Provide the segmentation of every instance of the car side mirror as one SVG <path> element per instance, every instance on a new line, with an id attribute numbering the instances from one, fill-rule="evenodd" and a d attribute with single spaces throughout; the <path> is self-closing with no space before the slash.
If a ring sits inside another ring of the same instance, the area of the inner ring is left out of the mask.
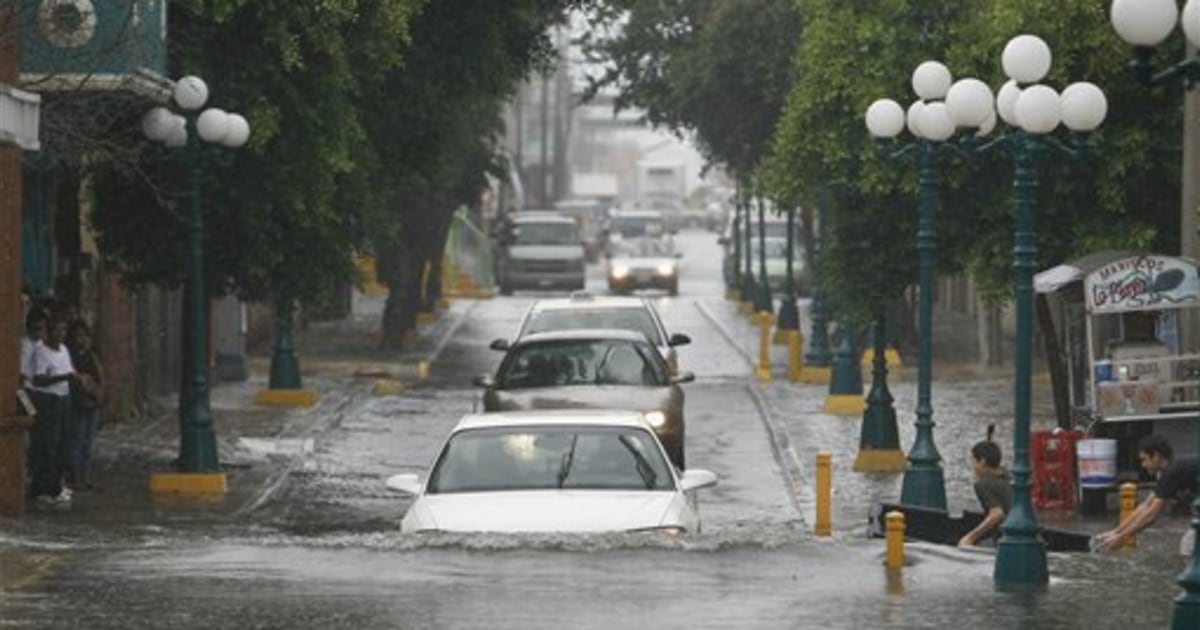
<path id="1" fill-rule="evenodd" d="M 473 384 L 479 387 L 487 388 L 491 388 L 495 386 L 495 380 L 492 375 L 484 374 L 475 377 L 473 380 Z"/>
<path id="2" fill-rule="evenodd" d="M 416 495 L 420 493 L 422 489 L 422 484 L 417 474 L 406 473 L 393 475 L 386 480 L 386 487 L 391 490 L 411 495 Z"/>
<path id="3" fill-rule="evenodd" d="M 687 345 L 691 343 L 691 339 L 688 335 L 680 333 L 675 333 L 670 335 L 668 342 L 668 346 L 674 347 L 676 346 Z"/>
<path id="4" fill-rule="evenodd" d="M 508 340 L 501 338 L 497 338 L 492 341 L 489 345 L 489 349 L 497 351 L 507 351 L 509 348 L 509 344 Z"/>
<path id="5" fill-rule="evenodd" d="M 680 489 L 684 492 L 717 485 L 718 480 L 716 474 L 708 470 L 702 469 L 689 469 L 684 471 L 680 480 Z"/>
<path id="6" fill-rule="evenodd" d="M 672 383 L 679 384 L 689 383 L 695 381 L 695 374 L 690 371 L 681 371 L 671 379 Z"/>

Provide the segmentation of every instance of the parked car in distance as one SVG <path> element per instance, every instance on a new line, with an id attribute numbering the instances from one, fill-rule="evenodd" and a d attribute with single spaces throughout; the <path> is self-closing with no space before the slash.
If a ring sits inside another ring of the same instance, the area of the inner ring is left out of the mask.
<path id="1" fill-rule="evenodd" d="M 606 258 L 606 276 L 610 292 L 617 294 L 628 294 L 635 290 L 644 289 L 657 289 L 662 290 L 673 296 L 678 295 L 679 285 L 679 260 L 682 255 L 675 251 L 673 241 L 668 237 L 641 236 L 630 239 L 624 239 L 610 248 L 611 252 Z"/>
<path id="2" fill-rule="evenodd" d="M 678 373 L 678 355 L 676 347 L 691 344 L 690 336 L 680 333 L 668 334 L 660 315 L 651 301 L 638 297 L 610 296 L 596 296 L 584 291 L 575 291 L 567 298 L 546 298 L 535 301 L 526 312 L 519 324 L 515 338 L 519 339 L 527 334 L 568 330 L 611 328 L 633 331 L 643 334 L 657 349 L 667 363 L 672 375 Z M 509 340 L 499 339 L 493 341 L 490 347 L 495 350 L 506 351 L 510 344 Z"/>
<path id="3" fill-rule="evenodd" d="M 769 215 L 764 222 L 765 239 L 760 238 L 757 216 L 751 222 L 750 252 L 753 272 L 757 280 L 761 265 L 759 253 L 761 247 L 760 240 L 766 243 L 768 281 L 773 292 L 780 293 L 786 289 L 787 218 Z M 738 270 L 745 270 L 746 234 L 733 228 L 735 217 L 731 217 L 718 241 L 723 247 L 722 274 L 727 287 L 735 287 Z M 811 292 L 812 278 L 807 265 L 805 251 L 800 228 L 796 227 L 793 243 L 793 269 L 795 288 L 798 296 L 806 296 Z M 740 243 L 734 241 L 740 237 Z"/>
<path id="4" fill-rule="evenodd" d="M 612 329 L 583 329 L 530 334 L 521 337 L 509 346 L 494 375 L 477 376 L 475 384 L 486 389 L 481 400 L 486 412 L 543 409 L 596 408 L 605 409 L 629 409 L 640 411 L 662 442 L 673 464 L 683 470 L 685 463 L 684 393 L 680 385 L 694 380 L 694 374 L 685 371 L 673 376 L 661 355 L 641 333 Z"/>
<path id="5" fill-rule="evenodd" d="M 585 285 L 585 253 L 577 224 L 573 219 L 551 212 L 523 212 L 514 216 L 509 243 L 502 250 L 498 266 L 499 292 L 506 296 L 519 289 L 556 289 L 563 290 L 582 289 Z"/>
<path id="6" fill-rule="evenodd" d="M 423 482 L 417 474 L 397 474 L 386 480 L 386 487 L 415 497 L 400 523 L 402 533 L 445 531 L 452 532 L 550 533 L 659 532 L 670 535 L 699 532 L 701 526 L 694 491 L 717 483 L 716 474 L 702 469 L 678 471 L 666 461 L 666 453 L 641 414 L 632 411 L 566 410 L 477 414 L 464 416 L 451 432 Z"/>

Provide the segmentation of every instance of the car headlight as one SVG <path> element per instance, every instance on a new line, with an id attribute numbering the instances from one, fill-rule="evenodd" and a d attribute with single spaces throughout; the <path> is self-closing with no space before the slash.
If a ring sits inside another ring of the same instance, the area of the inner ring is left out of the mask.
<path id="1" fill-rule="evenodd" d="M 611 271 L 611 276 L 615 279 L 622 279 L 629 276 L 630 272 L 630 268 L 623 266 L 615 266 Z"/>
<path id="2" fill-rule="evenodd" d="M 675 265 L 668 263 L 663 263 L 657 266 L 657 272 L 659 275 L 666 276 L 674 275 L 675 271 Z"/>
<path id="3" fill-rule="evenodd" d="M 653 428 L 658 429 L 664 426 L 666 422 L 666 415 L 661 411 L 653 411 L 644 412 L 643 416 L 646 422 Z"/>

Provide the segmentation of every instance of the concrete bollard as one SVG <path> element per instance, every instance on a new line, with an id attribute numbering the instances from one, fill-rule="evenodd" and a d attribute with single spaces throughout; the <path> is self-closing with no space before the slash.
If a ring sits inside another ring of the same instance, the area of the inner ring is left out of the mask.
<path id="1" fill-rule="evenodd" d="M 819 536 L 831 536 L 831 453 L 827 451 L 818 451 L 817 456 L 816 495 L 816 518 L 814 528 L 814 533 Z"/>
<path id="2" fill-rule="evenodd" d="M 1119 490 L 1120 512 L 1120 523 L 1124 524 L 1132 515 L 1136 509 L 1137 497 L 1137 484 L 1130 482 L 1120 484 Z M 1136 535 L 1131 535 L 1126 540 L 1123 548 L 1130 549 L 1136 549 Z"/>
<path id="3" fill-rule="evenodd" d="M 803 367 L 802 354 L 803 334 L 797 330 L 791 330 L 788 336 L 788 377 L 790 381 L 797 382 L 801 380 Z"/>
<path id="4" fill-rule="evenodd" d="M 771 380 L 771 366 L 770 361 L 771 339 L 771 327 L 773 318 L 773 314 L 768 311 L 760 311 L 756 316 L 760 331 L 759 358 L 756 370 L 756 375 L 760 381 L 767 381 Z"/>
<path id="5" fill-rule="evenodd" d="M 891 511 L 886 514 L 886 567 L 894 569 L 898 569 L 903 566 L 905 553 L 904 548 L 905 518 L 904 513 L 897 511 Z"/>

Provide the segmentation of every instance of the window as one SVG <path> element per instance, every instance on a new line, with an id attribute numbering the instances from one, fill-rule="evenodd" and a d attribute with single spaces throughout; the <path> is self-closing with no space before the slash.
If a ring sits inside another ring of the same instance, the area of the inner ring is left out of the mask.
<path id="1" fill-rule="evenodd" d="M 624 340 L 601 339 L 597 340 L 569 340 L 518 345 L 501 364 L 498 380 L 502 389 L 519 389 L 579 385 L 599 385 L 664 386 L 669 383 L 660 358 L 652 347 Z"/>

